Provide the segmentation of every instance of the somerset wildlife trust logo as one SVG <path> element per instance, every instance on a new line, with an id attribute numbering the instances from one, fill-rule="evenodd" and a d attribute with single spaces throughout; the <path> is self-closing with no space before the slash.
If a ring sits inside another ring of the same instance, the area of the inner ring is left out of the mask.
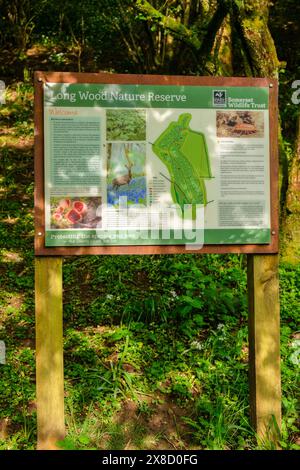
<path id="1" fill-rule="evenodd" d="M 217 107 L 225 107 L 227 98 L 226 95 L 226 90 L 213 90 L 213 105 Z"/>

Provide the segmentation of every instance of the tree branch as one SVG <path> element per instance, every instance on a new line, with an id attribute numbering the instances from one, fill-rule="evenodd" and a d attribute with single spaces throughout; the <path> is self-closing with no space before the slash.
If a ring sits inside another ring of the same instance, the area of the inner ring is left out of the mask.
<path id="1" fill-rule="evenodd" d="M 217 8 L 210 21 L 206 27 L 206 31 L 201 42 L 200 54 L 205 60 L 210 53 L 212 49 L 215 39 L 216 35 L 222 24 L 229 10 L 225 2 L 220 1 Z"/>
<path id="2" fill-rule="evenodd" d="M 144 15 L 146 19 L 156 23 L 165 29 L 171 32 L 180 39 L 187 44 L 198 51 L 201 47 L 201 43 L 196 34 L 181 23 L 169 16 L 163 14 L 152 6 L 148 1 L 144 0 L 136 0 L 135 6 L 138 11 Z"/>

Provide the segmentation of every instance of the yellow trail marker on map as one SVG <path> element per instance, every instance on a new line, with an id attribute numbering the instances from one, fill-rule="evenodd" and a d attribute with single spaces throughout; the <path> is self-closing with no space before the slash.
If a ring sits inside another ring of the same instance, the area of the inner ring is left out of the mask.
<path id="1" fill-rule="evenodd" d="M 212 178 L 208 152 L 204 133 L 193 131 L 189 127 L 192 115 L 188 113 L 180 114 L 177 122 L 171 122 L 167 128 L 152 145 L 153 151 L 167 167 L 170 177 L 170 179 L 165 176 L 171 183 L 171 193 L 173 201 L 182 207 L 186 204 L 202 204 L 207 205 L 207 198 L 204 180 Z M 196 218 L 194 210 L 192 218 Z"/>

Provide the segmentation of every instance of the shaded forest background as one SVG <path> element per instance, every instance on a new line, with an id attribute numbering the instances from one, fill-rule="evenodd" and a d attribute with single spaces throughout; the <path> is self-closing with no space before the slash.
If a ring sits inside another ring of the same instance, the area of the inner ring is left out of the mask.
<path id="1" fill-rule="evenodd" d="M 281 262 L 280 273 L 282 330 L 283 422 L 281 448 L 299 448 L 299 421 L 297 407 L 299 367 L 300 267 L 300 123 L 296 80 L 300 80 L 300 5 L 298 0 L 135 0 L 87 0 L 79 2 L 66 0 L 0 0 L 0 78 L 7 85 L 6 104 L 0 106 L 0 166 L 1 254 L 0 336 L 7 345 L 7 363 L 0 368 L 0 449 L 32 449 L 36 441 L 33 275 L 33 74 L 35 70 L 233 76 L 278 77 L 280 118 L 279 128 L 281 224 Z M 169 257 L 93 257 L 64 260 L 64 292 L 66 411 L 68 437 L 62 445 L 66 448 L 199 448 L 246 449 L 257 448 L 254 432 L 249 422 L 247 371 L 247 314 L 245 260 L 242 256 L 182 256 Z M 258 448 L 271 448 L 272 444 L 264 441 Z"/>

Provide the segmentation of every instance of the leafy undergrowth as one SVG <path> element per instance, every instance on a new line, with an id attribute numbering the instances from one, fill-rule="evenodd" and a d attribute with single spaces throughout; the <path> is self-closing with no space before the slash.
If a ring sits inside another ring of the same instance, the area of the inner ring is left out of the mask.
<path id="1" fill-rule="evenodd" d="M 178 256 L 88 257 L 67 258 L 64 262 L 65 391 L 67 436 L 60 446 L 67 449 L 256 449 L 255 434 L 249 423 L 246 273 L 245 258 L 241 256 L 193 255 Z M 1 162 L 1 249 L 0 339 L 5 340 L 7 351 L 6 365 L 0 365 L 0 449 L 33 449 L 36 445 L 36 432 L 33 269 L 33 152 L 32 129 L 32 88 L 28 85 L 20 84 L 8 92 L 7 105 L 0 108 L 2 130 L 0 136 Z M 281 445 L 284 449 L 297 449 L 297 402 L 299 367 L 300 266 L 281 265 L 282 362 L 283 418 Z M 271 448 L 267 442 L 260 447 Z"/>

